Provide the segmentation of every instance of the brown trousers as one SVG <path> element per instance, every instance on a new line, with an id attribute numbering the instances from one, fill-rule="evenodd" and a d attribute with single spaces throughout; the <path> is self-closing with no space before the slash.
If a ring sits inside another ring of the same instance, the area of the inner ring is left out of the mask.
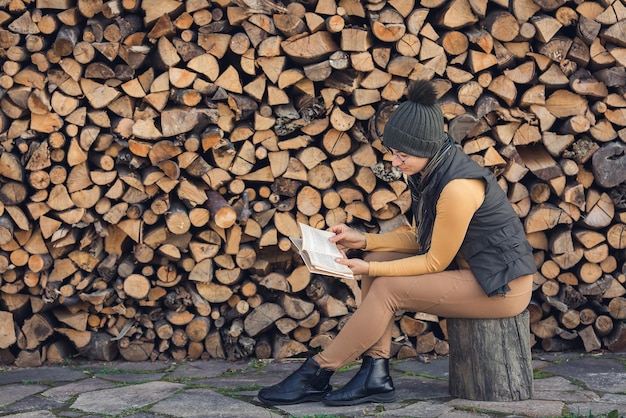
<path id="1" fill-rule="evenodd" d="M 423 312 L 449 318 L 501 318 L 514 316 L 524 311 L 529 304 L 532 293 L 533 275 L 522 276 L 509 283 L 510 291 L 504 296 L 499 295 L 488 297 L 469 269 L 460 269 L 416 276 L 388 277 L 377 277 L 363 276 L 361 280 L 362 301 L 358 308 L 349 319 L 333 341 L 321 352 L 315 355 L 315 359 L 322 368 L 336 370 L 364 354 L 376 358 L 390 358 L 392 332 L 395 311 Z M 398 259 L 408 255 L 392 252 L 372 252 L 365 257 L 369 261 L 384 261 Z"/>

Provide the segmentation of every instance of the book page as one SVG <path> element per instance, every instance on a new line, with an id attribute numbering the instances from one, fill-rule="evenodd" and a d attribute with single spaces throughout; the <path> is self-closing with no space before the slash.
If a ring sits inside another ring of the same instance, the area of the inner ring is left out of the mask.
<path id="1" fill-rule="evenodd" d="M 334 233 L 328 231 L 316 229 L 305 224 L 300 223 L 300 226 L 302 234 L 302 241 L 303 249 L 312 252 L 324 254 L 335 257 L 343 257 L 343 255 L 334 243 L 329 242 L 329 238 L 335 235 Z"/>
<path id="2" fill-rule="evenodd" d="M 292 240 L 301 253 L 305 262 L 311 271 L 330 274 L 335 276 L 342 277 L 353 278 L 352 272 L 347 266 L 340 264 L 334 260 L 338 257 L 343 258 L 344 256 L 334 243 L 329 242 L 328 239 L 335 234 L 331 232 L 317 229 L 301 223 L 302 240 Z"/>

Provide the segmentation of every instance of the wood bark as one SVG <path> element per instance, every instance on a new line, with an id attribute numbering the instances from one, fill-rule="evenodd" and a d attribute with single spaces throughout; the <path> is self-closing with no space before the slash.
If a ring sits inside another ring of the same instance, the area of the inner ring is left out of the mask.
<path id="1" fill-rule="evenodd" d="M 447 327 L 450 346 L 450 391 L 453 396 L 467 399 L 487 401 L 504 401 L 523 400 L 531 398 L 533 393 L 533 378 L 529 323 L 529 313 L 526 311 L 512 318 L 482 320 L 466 319 L 451 319 L 447 321 Z"/>

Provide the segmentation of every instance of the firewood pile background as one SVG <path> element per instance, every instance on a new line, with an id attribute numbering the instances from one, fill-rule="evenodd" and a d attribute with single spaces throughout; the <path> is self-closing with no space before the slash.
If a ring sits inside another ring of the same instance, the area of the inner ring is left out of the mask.
<path id="1" fill-rule="evenodd" d="M 625 0 L 572 1 L 560 0 L 296 0 L 282 3 L 277 0 L 0 0 L 0 362 L 31 367 L 76 356 L 99 360 L 123 360 L 283 358 L 323 349 L 357 306 L 361 295 L 355 282 L 310 275 L 287 237 L 299 234 L 298 221 L 320 228 L 342 222 L 373 232 L 406 228 L 411 195 L 368 123 L 382 104 L 402 100 L 408 81 L 420 78 L 435 80 L 451 137 L 475 160 L 494 171 L 525 226 L 539 268 L 530 313 L 533 345 L 544 350 L 626 350 L 626 4 Z M 420 313 L 398 312 L 393 344 L 395 358 L 448 354 L 446 319 Z"/>

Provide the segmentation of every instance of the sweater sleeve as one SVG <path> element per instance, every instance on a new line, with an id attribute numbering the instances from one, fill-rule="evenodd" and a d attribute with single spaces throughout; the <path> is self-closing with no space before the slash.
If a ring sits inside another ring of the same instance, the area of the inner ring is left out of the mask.
<path id="1" fill-rule="evenodd" d="M 366 234 L 366 251 L 394 251 L 413 254 L 420 250 L 416 235 L 414 231 L 404 231 L 402 232 L 393 232 L 381 234 L 369 233 Z"/>
<path id="2" fill-rule="evenodd" d="M 371 276 L 409 276 L 444 271 L 457 255 L 466 233 L 471 219 L 484 200 L 485 194 L 485 183 L 480 179 L 455 179 L 446 185 L 442 191 L 436 206 L 436 214 L 434 222 L 430 250 L 424 254 L 414 256 L 392 261 L 380 262 L 370 262 L 369 272 Z M 382 248 L 381 242 L 377 242 L 377 248 Z M 368 239 L 368 249 L 371 241 Z"/>

